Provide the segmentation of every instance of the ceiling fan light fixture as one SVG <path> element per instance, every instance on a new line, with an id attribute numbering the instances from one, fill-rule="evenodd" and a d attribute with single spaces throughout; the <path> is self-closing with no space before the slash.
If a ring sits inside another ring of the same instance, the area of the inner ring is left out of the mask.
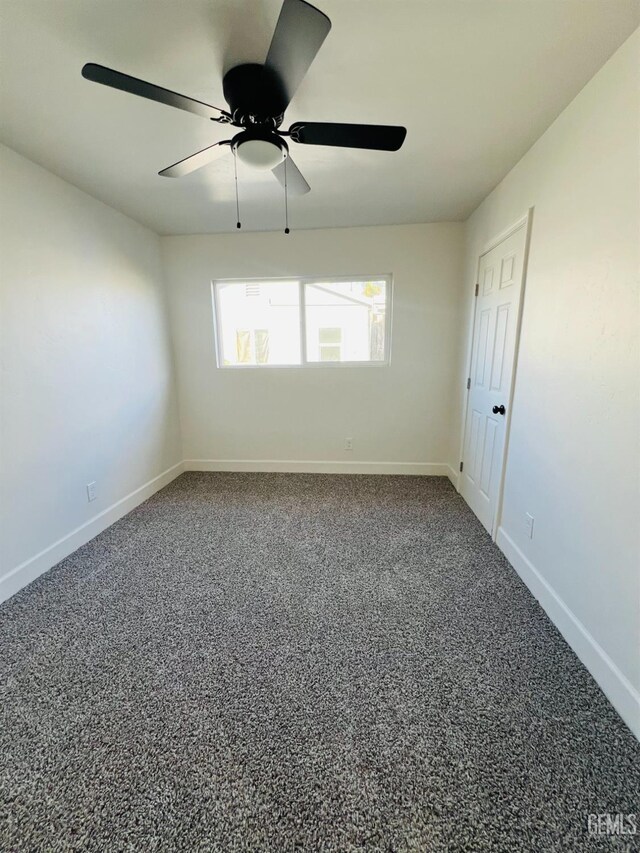
<path id="1" fill-rule="evenodd" d="M 284 147 L 277 142 L 264 139 L 249 139 L 244 141 L 239 142 L 236 148 L 236 152 L 240 160 L 248 166 L 254 169 L 261 170 L 271 170 L 282 162 L 285 156 L 285 152 Z"/>

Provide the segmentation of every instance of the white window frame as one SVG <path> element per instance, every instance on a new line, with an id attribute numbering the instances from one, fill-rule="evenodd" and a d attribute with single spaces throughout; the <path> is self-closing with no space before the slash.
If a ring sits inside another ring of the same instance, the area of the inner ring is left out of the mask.
<path id="1" fill-rule="evenodd" d="M 279 370 L 320 369 L 369 368 L 388 367 L 391 362 L 391 341 L 393 294 L 393 276 L 389 273 L 378 273 L 369 275 L 339 276 L 329 276 L 238 278 L 218 279 L 211 281 L 213 315 L 214 345 L 217 368 L 225 370 L 265 370 L 274 369 Z M 267 364 L 224 364 L 222 356 L 222 336 L 219 324 L 221 319 L 218 292 L 220 286 L 232 284 L 272 283 L 272 282 L 289 282 L 298 284 L 299 294 L 300 350 L 302 361 L 298 364 L 271 365 Z M 346 361 L 334 362 L 307 361 L 306 318 L 305 285 L 347 282 L 367 282 L 369 281 L 384 281 L 386 298 L 385 318 L 384 359 L 375 361 Z"/>

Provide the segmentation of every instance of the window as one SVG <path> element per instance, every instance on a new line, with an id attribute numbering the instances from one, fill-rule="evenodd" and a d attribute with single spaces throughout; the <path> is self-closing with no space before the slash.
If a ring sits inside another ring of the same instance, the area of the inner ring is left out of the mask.
<path id="1" fill-rule="evenodd" d="M 389 333 L 391 286 L 390 276 L 379 276 L 371 278 L 226 281 L 216 281 L 213 286 L 218 365 L 224 367 L 304 366 L 334 366 L 342 364 L 386 364 L 389 358 Z"/>

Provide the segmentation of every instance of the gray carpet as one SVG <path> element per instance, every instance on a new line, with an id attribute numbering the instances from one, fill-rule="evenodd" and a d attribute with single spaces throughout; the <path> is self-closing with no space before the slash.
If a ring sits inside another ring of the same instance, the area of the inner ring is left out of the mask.
<path id="1" fill-rule="evenodd" d="M 545 851 L 634 850 L 634 839 L 589 837 L 588 813 L 639 812 L 640 747 L 448 481 L 438 478 L 187 473 L 0 608 L 0 850 L 5 851 L 444 851 Z"/>

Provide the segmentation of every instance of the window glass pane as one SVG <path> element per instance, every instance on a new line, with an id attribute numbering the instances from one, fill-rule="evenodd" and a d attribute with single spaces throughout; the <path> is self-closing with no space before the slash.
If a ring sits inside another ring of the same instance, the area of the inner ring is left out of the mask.
<path id="1" fill-rule="evenodd" d="M 216 284 L 219 358 L 221 365 L 295 365 L 301 363 L 299 300 L 299 287 L 296 281 L 275 281 L 253 282 L 220 282 Z"/>
<path id="2" fill-rule="evenodd" d="M 385 280 L 317 282 L 305 285 L 305 315 L 307 350 L 308 362 L 337 361 L 345 362 L 380 361 L 385 360 L 385 325 L 387 289 Z"/>

